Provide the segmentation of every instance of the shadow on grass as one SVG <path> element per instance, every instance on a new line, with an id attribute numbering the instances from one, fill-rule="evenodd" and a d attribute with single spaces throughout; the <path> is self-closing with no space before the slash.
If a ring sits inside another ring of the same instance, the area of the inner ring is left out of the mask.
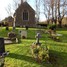
<path id="1" fill-rule="evenodd" d="M 29 56 L 22 55 L 13 53 L 11 53 L 6 57 L 14 58 L 15 59 L 27 61 L 33 63 L 37 63 L 34 58 L 33 58 Z"/>
<path id="2" fill-rule="evenodd" d="M 37 39 L 33 37 L 29 37 L 26 39 L 35 40 Z"/>
<path id="3" fill-rule="evenodd" d="M 62 39 L 62 43 L 67 43 L 67 34 L 63 34 L 63 37 L 60 39 Z"/>
<path id="4" fill-rule="evenodd" d="M 35 58 L 29 56 L 21 55 L 13 53 L 11 53 L 6 57 L 8 57 L 20 60 L 29 62 L 33 64 L 37 64 L 41 66 L 39 67 L 45 67 L 43 66 L 50 67 L 48 66 L 52 67 L 50 65 L 52 64 L 48 64 L 44 63 L 45 64 L 41 63 L 38 63 Z M 9 58 L 9 60 L 10 60 L 10 59 Z"/>
<path id="5" fill-rule="evenodd" d="M 58 52 L 58 51 L 51 50 L 49 51 L 49 54 L 51 58 L 50 58 L 50 62 L 51 62 L 52 66 L 56 67 L 57 66 L 57 67 L 63 66 L 63 67 L 66 67 L 67 64 L 67 53 L 64 52 Z M 14 58 L 14 59 L 23 60 L 23 61 L 27 61 L 31 63 L 39 64 L 39 63 L 36 62 L 35 59 L 29 56 L 21 55 L 20 54 L 10 53 L 7 57 Z M 44 65 L 45 66 L 45 65 L 48 67 L 49 67 L 49 64 L 46 65 L 45 61 L 44 64 L 40 64 L 40 65 Z M 47 66 L 48 65 L 48 66 Z"/>
<path id="6" fill-rule="evenodd" d="M 57 28 L 57 31 L 67 31 L 67 28 Z"/>
<path id="7" fill-rule="evenodd" d="M 59 65 L 63 66 L 62 67 L 66 67 L 67 63 L 67 53 L 63 52 L 53 51 L 55 50 L 51 50 L 49 51 L 50 59 L 50 60 L 53 65 L 58 65 L 58 67 L 60 67 Z M 57 66 L 53 66 L 55 67 Z"/>

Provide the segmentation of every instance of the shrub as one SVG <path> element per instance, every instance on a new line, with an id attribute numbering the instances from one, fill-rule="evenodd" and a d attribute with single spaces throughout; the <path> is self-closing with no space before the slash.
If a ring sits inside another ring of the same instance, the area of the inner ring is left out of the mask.
<path id="1" fill-rule="evenodd" d="M 54 24 L 50 25 L 48 25 L 48 29 L 55 30 L 56 30 L 56 25 Z"/>
<path id="2" fill-rule="evenodd" d="M 56 25 L 49 25 L 48 28 L 49 30 L 48 31 L 51 37 L 52 34 L 56 34 Z"/>
<path id="3" fill-rule="evenodd" d="M 49 51 L 47 47 L 45 46 L 46 47 L 42 46 L 40 46 L 35 44 L 33 45 L 32 45 L 31 49 L 32 47 L 31 51 L 32 49 L 32 56 L 37 59 L 35 60 L 38 62 L 42 62 L 47 61 L 48 63 L 49 59 Z"/>

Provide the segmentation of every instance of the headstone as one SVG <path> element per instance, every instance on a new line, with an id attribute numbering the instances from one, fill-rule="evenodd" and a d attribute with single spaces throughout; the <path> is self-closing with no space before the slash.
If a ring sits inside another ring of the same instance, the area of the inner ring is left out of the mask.
<path id="1" fill-rule="evenodd" d="M 20 30 L 19 33 L 22 39 L 23 38 L 27 38 L 27 31 L 25 30 Z"/>
<path id="2" fill-rule="evenodd" d="M 5 49 L 4 38 L 0 38 L 0 55 L 5 52 Z"/>
<path id="3" fill-rule="evenodd" d="M 8 36 L 11 40 L 11 38 L 16 38 L 16 36 L 17 36 L 15 32 L 11 31 L 13 32 L 10 32 L 9 31 Z"/>

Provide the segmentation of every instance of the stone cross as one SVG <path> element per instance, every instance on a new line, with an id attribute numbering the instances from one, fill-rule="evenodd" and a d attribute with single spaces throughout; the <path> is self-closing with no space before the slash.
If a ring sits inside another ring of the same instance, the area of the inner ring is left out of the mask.
<path id="1" fill-rule="evenodd" d="M 40 44 L 39 40 L 41 36 L 40 33 L 37 33 L 36 36 L 36 45 L 40 45 Z"/>

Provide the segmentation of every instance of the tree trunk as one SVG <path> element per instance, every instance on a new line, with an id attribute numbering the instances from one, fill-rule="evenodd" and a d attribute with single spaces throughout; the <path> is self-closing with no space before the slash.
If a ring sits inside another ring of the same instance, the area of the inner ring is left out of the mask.
<path id="1" fill-rule="evenodd" d="M 59 26 L 61 29 L 62 25 L 62 20 L 60 20 L 59 22 Z"/>

